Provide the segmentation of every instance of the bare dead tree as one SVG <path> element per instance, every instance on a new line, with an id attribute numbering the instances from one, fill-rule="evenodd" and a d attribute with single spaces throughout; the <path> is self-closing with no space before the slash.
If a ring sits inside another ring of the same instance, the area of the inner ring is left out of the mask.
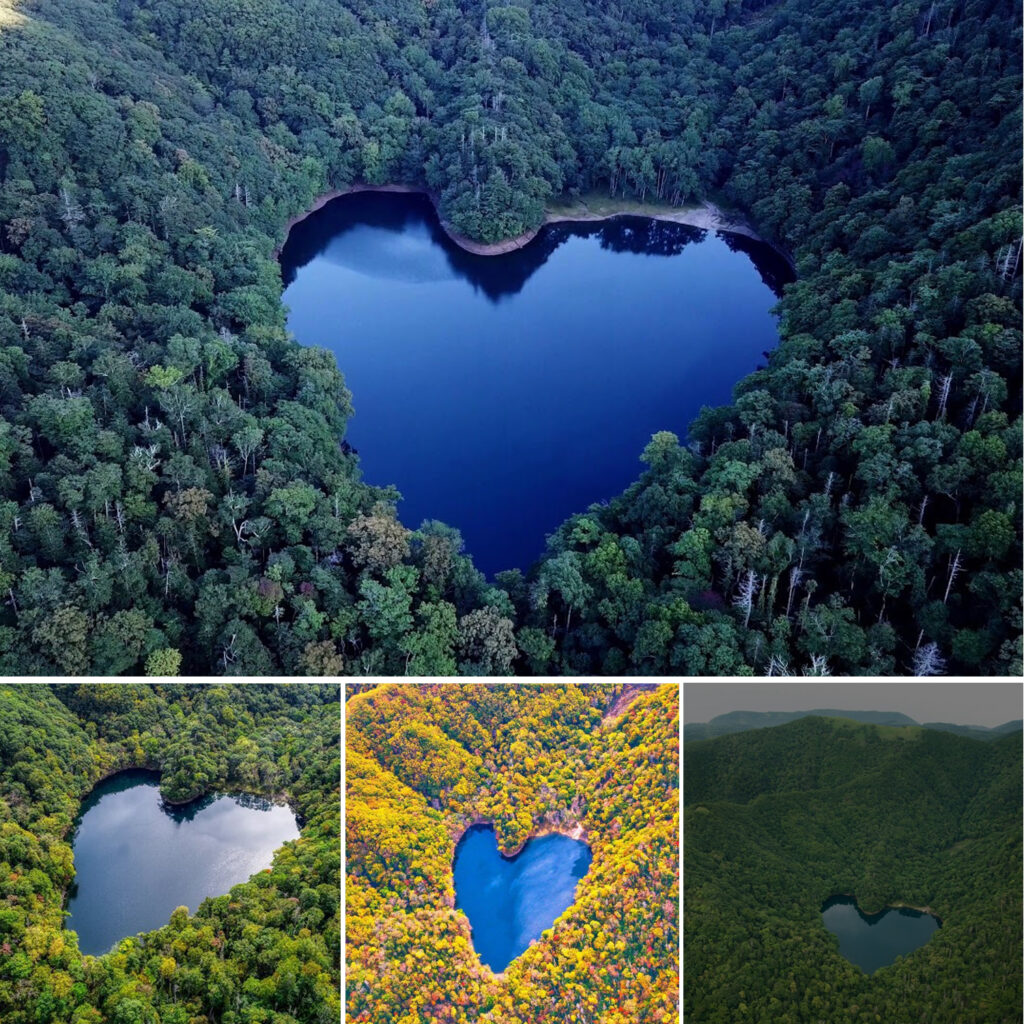
<path id="1" fill-rule="evenodd" d="M 757 576 L 754 570 L 750 569 L 746 572 L 738 589 L 737 595 L 734 599 L 734 604 L 745 611 L 744 628 L 748 626 L 753 606 L 753 602 L 759 588 Z"/>
<path id="2" fill-rule="evenodd" d="M 950 592 L 957 575 L 962 571 L 961 560 L 961 549 L 958 549 L 950 565 L 950 569 L 948 581 L 943 600 L 943 604 L 947 603 Z"/>
<path id="3" fill-rule="evenodd" d="M 940 388 L 938 412 L 938 419 L 944 419 L 952 382 L 952 374 L 949 374 L 940 379 Z"/>
<path id="4" fill-rule="evenodd" d="M 944 674 L 946 664 L 940 653 L 936 643 L 931 642 L 915 650 L 913 661 L 912 672 L 913 676 L 931 676 Z"/>
<path id="5" fill-rule="evenodd" d="M 804 674 L 808 676 L 819 677 L 831 676 L 831 671 L 829 667 L 826 654 L 813 654 L 808 668 Z"/>
<path id="6" fill-rule="evenodd" d="M 63 204 L 63 209 L 61 214 L 61 218 L 64 222 L 69 231 L 84 221 L 84 215 L 79 205 L 72 199 L 68 190 L 65 186 L 60 189 L 60 197 Z"/>
<path id="7" fill-rule="evenodd" d="M 1024 240 L 1017 242 L 1015 246 L 1012 242 L 1006 246 L 1001 255 L 997 260 L 997 266 L 1000 279 L 1004 282 L 1013 278 L 1016 274 L 1021 256 L 1021 251 Z"/>
<path id="8" fill-rule="evenodd" d="M 802 580 L 804 573 L 799 565 L 795 565 L 790 568 L 789 577 L 789 584 L 786 609 L 786 618 L 790 616 L 793 599 L 796 590 L 799 586 Z"/>
<path id="9" fill-rule="evenodd" d="M 222 663 L 225 669 L 236 660 L 235 646 L 237 634 L 233 634 L 227 644 L 224 645 L 221 657 Z"/>

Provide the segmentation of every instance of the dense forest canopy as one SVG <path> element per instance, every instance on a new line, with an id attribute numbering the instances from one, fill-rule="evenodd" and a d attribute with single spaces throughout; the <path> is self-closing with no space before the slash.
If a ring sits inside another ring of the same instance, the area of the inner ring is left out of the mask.
<path id="1" fill-rule="evenodd" d="M 666 684 L 628 699 L 620 685 L 388 684 L 351 695 L 346 702 L 346 1018 L 353 1024 L 414 1024 L 431 1021 L 543 1024 L 600 1021 L 604 1024 L 670 1024 L 678 1019 L 679 830 L 678 685 Z M 510 856 L 534 833 L 583 831 L 594 857 L 569 909 L 499 975 L 492 973 L 473 949 L 467 917 L 455 908 L 453 857 L 459 837 L 475 822 L 494 823 L 499 850 Z"/>
<path id="2" fill-rule="evenodd" d="M 184 687 L 180 685 L 10 685 L 0 688 L 0 1018 L 7 1024 L 195 1024 L 197 1019 L 222 1024 L 336 1024 L 340 1016 L 339 692 L 336 686 L 316 684 Z M 76 933 L 64 930 L 64 900 L 75 877 L 70 832 L 83 799 L 98 780 L 130 766 L 161 771 L 161 794 L 177 803 L 220 789 L 287 798 L 301 820 L 301 837 L 277 851 L 272 867 L 221 896 L 204 900 L 193 915 L 178 907 L 165 927 L 121 941 L 113 952 L 100 957 L 80 955 Z"/>
<path id="3" fill-rule="evenodd" d="M 711 1024 L 770 1021 L 955 1021 L 970 1024 L 1021 1021 L 1021 974 L 1014 966 L 1021 961 L 1021 732 L 986 742 L 929 729 L 864 724 L 845 719 L 804 718 L 786 725 L 685 743 L 685 1016 Z M 838 940 L 822 925 L 822 904 L 836 894 L 852 894 L 866 914 L 900 903 L 937 914 L 943 925 L 925 945 L 869 976 L 840 955 Z"/>
<path id="4" fill-rule="evenodd" d="M 1011 673 L 1020 671 L 1021 32 L 1010 0 L 731 0 L 700 5 L 661 0 L 640 3 L 321 0 L 75 0 L 5 0 L 0 32 L 0 667 L 6 673 L 666 673 Z M 781 342 L 761 369 L 736 384 L 732 405 L 703 411 L 684 440 L 659 432 L 642 454 L 647 469 L 623 495 L 576 515 L 553 534 L 539 564 L 484 580 L 451 525 L 398 521 L 395 491 L 361 483 L 357 458 L 341 444 L 352 400 L 331 355 L 298 346 L 286 333 L 276 252 L 286 221 L 324 191 L 356 182 L 411 184 L 430 190 L 453 230 L 486 242 L 537 227 L 548 202 L 598 193 L 670 205 L 712 199 L 734 208 L 795 259 L 798 275 L 779 305 Z"/>

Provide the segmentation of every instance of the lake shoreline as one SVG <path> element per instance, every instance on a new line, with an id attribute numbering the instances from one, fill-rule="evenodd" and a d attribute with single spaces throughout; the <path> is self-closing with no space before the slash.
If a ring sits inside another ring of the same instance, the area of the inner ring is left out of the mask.
<path id="1" fill-rule="evenodd" d="M 498 844 L 498 852 L 502 858 L 512 859 L 520 854 L 531 840 L 552 835 L 561 835 L 587 844 L 588 849 L 593 857 L 593 849 L 589 840 L 589 833 L 579 821 L 571 825 L 544 825 L 537 831 L 532 833 L 517 847 L 507 854 Z M 445 902 L 451 913 L 456 927 L 464 936 L 476 956 L 480 971 L 498 982 L 505 982 L 507 971 L 495 972 L 481 959 L 472 942 L 472 929 L 467 916 L 463 911 L 457 911 L 455 907 L 455 899 L 454 895 L 446 898 Z M 498 832 L 493 818 L 477 815 L 469 822 L 457 828 L 452 834 L 452 851 L 451 856 L 454 868 L 454 859 L 459 843 L 473 827 L 488 826 L 494 831 L 497 842 Z"/>
<path id="2" fill-rule="evenodd" d="M 907 909 L 934 917 L 941 928 L 943 922 L 941 917 L 933 909 L 928 906 L 921 907 L 901 902 L 888 903 L 875 912 L 864 909 L 854 893 L 834 893 L 822 905 L 823 911 L 827 904 L 838 899 L 848 899 L 852 900 L 856 909 L 867 917 L 877 917 L 891 909 Z"/>
<path id="3" fill-rule="evenodd" d="M 499 853 L 507 859 L 511 859 L 519 855 L 530 840 L 551 835 L 560 835 L 576 840 L 584 842 L 590 847 L 589 833 L 579 821 L 571 825 L 542 825 L 538 831 L 533 832 L 518 846 L 507 852 L 499 845 Z M 489 826 L 494 830 L 497 838 L 498 831 L 492 818 L 476 816 L 473 820 L 457 829 L 452 835 L 452 856 L 460 842 L 470 829 L 483 825 Z"/>
<path id="4" fill-rule="evenodd" d="M 214 794 L 224 796 L 250 796 L 266 800 L 277 806 L 286 806 L 294 815 L 301 831 L 307 824 L 290 793 L 284 790 L 279 790 L 273 793 L 261 792 L 243 788 L 210 789 L 196 796 L 183 800 L 170 800 L 160 791 L 158 782 L 158 798 L 161 804 L 169 808 L 180 809 Z M 134 772 L 142 772 L 156 776 L 159 781 L 164 773 L 164 769 L 145 765 L 130 765 L 105 770 L 90 786 L 80 799 L 80 804 L 84 804 L 101 784 L 119 775 Z M 68 832 L 74 833 L 82 813 L 81 809 L 73 820 Z"/>
<path id="5" fill-rule="evenodd" d="M 456 524 L 477 568 L 490 576 L 516 566 L 527 571 L 543 550 L 544 538 L 565 518 L 620 493 L 634 481 L 638 454 L 659 429 L 683 433 L 703 405 L 727 402 L 736 380 L 756 369 L 779 341 L 773 310 L 790 270 L 773 249 L 745 238 L 637 219 L 551 227 L 519 251 L 498 259 L 476 258 L 447 239 L 425 197 L 365 189 L 333 202 L 324 194 L 319 211 L 294 227 L 279 263 L 287 330 L 301 345 L 330 350 L 357 397 L 358 412 L 348 427 L 348 443 L 360 449 L 364 477 L 373 484 L 398 483 L 403 497 L 398 516 L 412 527 L 434 518 Z M 592 215 L 605 216 L 604 200 L 590 198 Z M 450 453 L 439 465 L 437 451 Z"/>
<path id="6" fill-rule="evenodd" d="M 159 797 L 161 803 L 173 808 L 181 808 L 214 794 L 227 796 L 244 795 L 265 799 L 278 806 L 287 806 L 299 817 L 298 812 L 289 794 L 284 791 L 277 791 L 270 794 L 242 788 L 231 788 L 227 789 L 211 789 L 182 800 L 172 800 L 160 792 Z M 81 799 L 83 803 L 99 785 L 121 774 L 132 772 L 145 772 L 162 778 L 164 772 L 163 768 L 144 765 L 131 765 L 126 767 L 114 768 L 103 773 L 92 785 L 88 793 Z"/>
<path id="7" fill-rule="evenodd" d="M 593 212 L 584 200 L 572 207 L 557 207 L 547 210 L 542 224 L 517 236 L 494 243 L 483 243 L 459 234 L 440 214 L 440 195 L 424 187 L 399 184 L 370 185 L 354 184 L 338 189 L 331 189 L 318 196 L 306 211 L 290 217 L 285 225 L 283 242 L 273 252 L 275 259 L 279 258 L 293 228 L 334 200 L 343 196 L 368 192 L 423 195 L 431 202 L 441 227 L 450 240 L 465 251 L 478 256 L 499 256 L 521 249 L 534 239 L 548 224 L 567 223 L 590 223 L 631 216 L 652 220 L 682 224 L 703 230 L 737 234 L 768 245 L 793 268 L 791 257 L 758 234 L 749 224 L 738 218 L 730 218 L 716 205 L 708 201 L 692 206 L 654 208 L 635 201 L 612 201 L 612 208 Z"/>
<path id="8" fill-rule="evenodd" d="M 164 927 L 177 906 L 186 906 L 189 918 L 195 916 L 204 900 L 217 897 L 271 868 L 281 847 L 302 838 L 298 819 L 288 804 L 260 797 L 255 799 L 213 790 L 194 801 L 176 801 L 173 807 L 158 794 L 160 772 L 151 768 L 105 769 L 103 778 L 91 788 L 67 840 L 72 855 L 73 875 L 61 892 L 63 929 L 77 932 L 82 955 L 100 957 L 122 939 Z M 137 871 L 133 866 L 140 850 L 144 852 Z"/>

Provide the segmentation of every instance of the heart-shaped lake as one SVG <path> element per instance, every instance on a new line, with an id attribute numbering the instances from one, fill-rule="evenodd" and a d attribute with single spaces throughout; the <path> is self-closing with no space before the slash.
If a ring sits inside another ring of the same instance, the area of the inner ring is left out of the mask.
<path id="1" fill-rule="evenodd" d="M 471 927 L 473 945 L 481 960 L 496 972 L 501 972 L 553 923 L 574 901 L 578 881 L 588 872 L 592 857 L 586 843 L 559 834 L 530 839 L 518 854 L 507 858 L 499 852 L 494 828 L 487 824 L 469 828 L 456 848 L 453 871 L 457 908 L 465 912 Z"/>
<path id="2" fill-rule="evenodd" d="M 719 236 L 679 224 L 629 217 L 599 223 L 550 225 L 523 249 L 498 256 L 474 256 L 457 247 L 444 233 L 429 202 L 422 196 L 366 193 L 339 198 L 292 228 L 280 257 L 289 327 L 299 342 L 332 350 L 352 392 L 355 411 L 347 432 L 368 484 L 396 486 L 402 495 L 399 517 L 410 529 L 434 518 L 460 530 L 477 567 L 487 573 L 531 565 L 543 552 L 546 538 L 567 516 L 621 493 L 641 472 L 640 455 L 656 431 L 674 431 L 682 438 L 701 406 L 728 402 L 735 382 L 755 369 L 778 340 L 773 289 L 791 277 L 784 261 L 768 247 L 737 235 Z"/>
<path id="3" fill-rule="evenodd" d="M 104 953 L 122 938 L 165 925 L 176 907 L 184 905 L 194 912 L 205 897 L 226 894 L 233 885 L 246 881 L 252 874 L 270 866 L 274 849 L 299 835 L 296 819 L 289 808 L 250 796 L 209 796 L 174 809 L 160 801 L 158 774 L 128 770 L 98 784 L 85 802 L 72 841 L 76 881 L 69 904 L 68 928 L 78 933 L 81 952 L 96 955 Z"/>
<path id="4" fill-rule="evenodd" d="M 931 914 L 907 908 L 885 908 L 875 915 L 866 915 L 859 908 L 854 897 L 838 896 L 828 900 L 821 909 L 826 929 L 839 938 L 840 954 L 869 974 L 893 962 L 897 956 L 904 956 L 926 943 L 937 928 L 941 927 L 941 922 Z"/>

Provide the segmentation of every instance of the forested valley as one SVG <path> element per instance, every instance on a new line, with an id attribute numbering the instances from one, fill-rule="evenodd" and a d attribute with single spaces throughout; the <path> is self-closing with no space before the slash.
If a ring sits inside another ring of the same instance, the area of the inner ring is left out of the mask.
<path id="1" fill-rule="evenodd" d="M 760 0 L 474 3 L 463 0 L 197 0 L 0 0 L 0 672 L 27 674 L 902 674 L 1021 672 L 1021 395 L 1020 22 L 1009 0 Z M 713 201 L 743 217 L 794 261 L 797 277 L 780 302 L 780 343 L 757 371 L 737 383 L 731 405 L 702 411 L 685 438 L 661 431 L 641 454 L 646 468 L 624 494 L 572 517 L 552 535 L 538 563 L 483 578 L 452 524 L 400 522 L 395 489 L 368 487 L 343 439 L 353 400 L 333 357 L 287 336 L 276 253 L 288 221 L 324 192 L 354 183 L 403 183 L 429 190 L 454 232 L 492 242 L 539 226 L 547 204 L 600 194 L 664 205 Z"/>
<path id="2" fill-rule="evenodd" d="M 336 1024 L 340 1017 L 339 693 L 336 686 L 317 684 L 222 686 L 67 684 L 0 687 L 0 1018 L 7 1024 L 172 1024 L 265 1022 L 277 1024 Z M 70 835 L 82 801 L 99 780 L 134 766 L 161 771 L 161 795 L 176 804 L 221 789 L 288 799 L 301 824 L 301 837 L 279 849 L 271 867 L 220 896 L 204 900 L 193 915 L 178 907 L 164 927 L 138 936 L 127 936 L 106 956 L 81 956 L 75 932 L 64 930 L 64 902 L 75 877 Z"/>
<path id="3" fill-rule="evenodd" d="M 1021 1021 L 1021 800 L 1021 731 L 986 742 L 934 730 L 858 723 L 846 719 L 811 717 L 780 726 L 684 743 L 685 1016 L 709 1024 L 816 1021 L 926 1021 L 982 1024 Z M 866 914 L 901 905 L 929 910 L 942 924 L 926 944 L 869 976 L 840 955 L 838 942 L 823 926 L 821 912 L 824 902 L 836 894 L 852 895 Z"/>
<path id="4" fill-rule="evenodd" d="M 346 692 L 346 1011 L 351 1024 L 412 1024 L 433 1021 L 545 1024 L 591 1020 L 612 1024 L 669 1024 L 679 1020 L 679 838 L 678 685 L 666 684 L 623 699 L 621 684 L 384 685 Z M 585 835 L 594 857 L 571 906 L 499 975 L 476 955 L 466 915 L 455 907 L 452 860 L 457 841 L 474 822 L 493 823 L 501 852 L 510 856 L 532 835 L 554 832 Z"/>

